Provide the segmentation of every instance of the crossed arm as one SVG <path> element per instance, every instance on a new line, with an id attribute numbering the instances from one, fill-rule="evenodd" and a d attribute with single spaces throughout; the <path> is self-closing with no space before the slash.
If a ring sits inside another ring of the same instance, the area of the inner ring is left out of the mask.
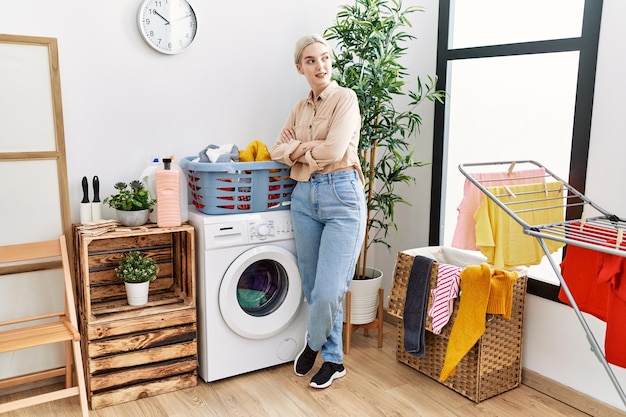
<path id="1" fill-rule="evenodd" d="M 302 142 L 290 155 L 290 159 L 295 162 L 307 163 L 305 156 L 306 152 L 307 152 L 318 146 L 324 142 L 323 140 L 312 140 L 314 141 Z M 295 131 L 290 128 L 284 128 L 281 133 L 281 139 L 286 142 L 296 139 Z"/>

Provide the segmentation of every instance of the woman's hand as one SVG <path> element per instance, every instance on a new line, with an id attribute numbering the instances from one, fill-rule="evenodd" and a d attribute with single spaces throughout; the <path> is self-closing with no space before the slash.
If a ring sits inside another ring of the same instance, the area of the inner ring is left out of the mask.
<path id="1" fill-rule="evenodd" d="M 296 137 L 295 130 L 291 128 L 284 128 L 281 132 L 280 136 L 283 141 L 291 141 L 296 139 Z"/>
<path id="2" fill-rule="evenodd" d="M 297 161 L 303 163 L 308 163 L 305 156 L 306 152 L 310 151 L 316 147 L 324 143 L 324 140 L 312 140 L 314 141 L 302 142 L 294 154 L 298 155 Z"/>

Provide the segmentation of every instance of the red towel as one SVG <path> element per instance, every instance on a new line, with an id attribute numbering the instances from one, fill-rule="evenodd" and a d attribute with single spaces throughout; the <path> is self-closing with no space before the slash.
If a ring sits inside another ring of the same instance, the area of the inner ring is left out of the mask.
<path id="1" fill-rule="evenodd" d="M 626 316 L 626 258 L 619 256 L 603 253 L 599 255 L 601 266 L 599 278 L 599 285 L 610 284 L 610 290 L 608 295 L 607 312 L 607 327 L 605 339 L 605 353 L 607 361 L 615 365 L 626 368 L 626 320 L 623 320 Z"/>
<path id="2" fill-rule="evenodd" d="M 626 258 L 592 250 L 572 245 L 568 245 L 565 258 L 561 266 L 562 275 L 581 311 L 589 313 L 606 322 L 605 349 L 605 357 L 608 362 L 626 369 L 626 320 L 622 319 L 626 316 Z M 561 288 L 559 295 L 559 299 L 569 305 L 567 298 Z"/>
<path id="3" fill-rule="evenodd" d="M 610 287 L 608 282 L 602 283 L 598 283 L 598 278 L 600 267 L 598 263 L 599 252 L 594 250 L 572 245 L 568 245 L 565 258 L 561 264 L 561 273 L 576 303 L 581 311 L 591 314 L 603 321 L 607 321 L 607 304 Z M 569 305 L 570 303 L 561 287 L 558 296 L 559 300 Z"/>

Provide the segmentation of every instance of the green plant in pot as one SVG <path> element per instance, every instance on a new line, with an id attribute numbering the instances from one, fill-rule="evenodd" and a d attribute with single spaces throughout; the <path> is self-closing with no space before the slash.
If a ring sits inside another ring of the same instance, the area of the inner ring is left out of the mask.
<path id="1" fill-rule="evenodd" d="M 442 103 L 446 95 L 445 91 L 436 89 L 436 77 L 428 76 L 428 82 L 423 82 L 419 76 L 410 81 L 401 60 L 415 36 L 405 32 L 405 27 L 411 27 L 410 15 L 423 9 L 415 6 L 403 8 L 401 0 L 355 0 L 353 4 L 341 6 L 333 25 L 325 30 L 324 37 L 336 45 L 333 52 L 334 79 L 341 85 L 353 89 L 358 97 L 362 120 L 359 149 L 359 156 L 365 179 L 364 184 L 368 210 L 365 241 L 355 273 L 355 280 L 367 278 L 368 251 L 373 245 L 381 244 L 389 249 L 390 245 L 387 241 L 389 230 L 399 230 L 395 221 L 395 204 L 411 204 L 396 192 L 395 186 L 401 183 L 410 185 L 416 182 L 410 170 L 427 164 L 414 160 L 411 138 L 417 136 L 423 119 L 416 111 L 417 106 L 425 101 Z M 411 82 L 415 90 L 404 89 Z M 409 103 L 401 106 L 400 101 Z"/>
<path id="2" fill-rule="evenodd" d="M 116 276 L 125 284 L 128 302 L 131 305 L 142 305 L 147 303 L 150 282 L 155 280 L 159 271 L 156 261 L 143 253 L 138 251 L 131 251 L 122 255 L 118 265 L 115 269 Z"/>
<path id="3" fill-rule="evenodd" d="M 118 192 L 104 199 L 103 203 L 108 205 L 116 210 L 118 219 L 124 226 L 139 226 L 146 223 L 156 201 L 150 197 L 149 191 L 144 187 L 142 182 L 138 180 L 133 180 L 128 184 L 121 182 L 116 183 L 114 187 Z"/>

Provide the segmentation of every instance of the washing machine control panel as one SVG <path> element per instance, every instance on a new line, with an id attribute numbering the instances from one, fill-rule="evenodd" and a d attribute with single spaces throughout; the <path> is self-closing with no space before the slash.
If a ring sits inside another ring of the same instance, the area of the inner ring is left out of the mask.
<path id="1" fill-rule="evenodd" d="M 293 238 L 293 226 L 290 218 L 285 217 L 280 219 L 271 219 L 249 220 L 248 224 L 249 242 L 260 242 Z"/>

